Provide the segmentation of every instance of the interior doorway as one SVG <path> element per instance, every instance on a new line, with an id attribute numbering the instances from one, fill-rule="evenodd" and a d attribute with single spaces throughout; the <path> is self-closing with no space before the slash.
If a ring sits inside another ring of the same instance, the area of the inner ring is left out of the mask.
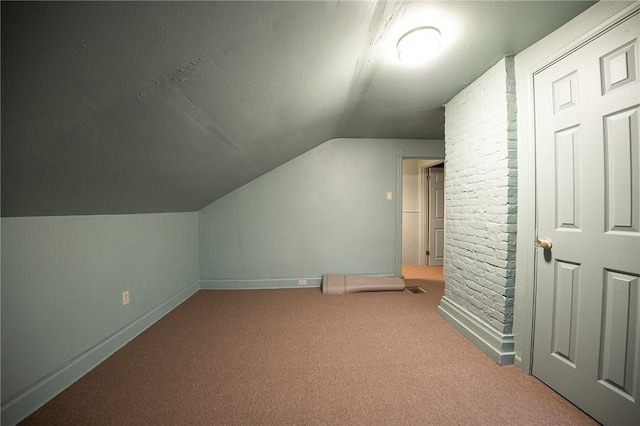
<path id="1" fill-rule="evenodd" d="M 444 259 L 444 159 L 434 159 L 411 158 L 402 160 L 402 217 L 401 221 L 402 249 L 402 265 L 415 265 L 426 266 L 443 265 Z"/>

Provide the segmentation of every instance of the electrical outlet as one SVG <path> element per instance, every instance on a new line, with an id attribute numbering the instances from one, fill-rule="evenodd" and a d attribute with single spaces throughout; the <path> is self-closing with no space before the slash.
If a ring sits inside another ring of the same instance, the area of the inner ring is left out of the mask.
<path id="1" fill-rule="evenodd" d="M 299 280 L 298 283 L 299 286 L 306 286 L 307 284 L 307 280 Z"/>
<path id="2" fill-rule="evenodd" d="M 386 200 L 388 201 L 392 201 L 393 199 L 393 193 L 391 192 L 386 192 Z"/>
<path id="3" fill-rule="evenodd" d="M 129 304 L 130 300 L 129 297 L 129 291 L 124 291 L 122 294 L 122 305 L 126 305 Z"/>

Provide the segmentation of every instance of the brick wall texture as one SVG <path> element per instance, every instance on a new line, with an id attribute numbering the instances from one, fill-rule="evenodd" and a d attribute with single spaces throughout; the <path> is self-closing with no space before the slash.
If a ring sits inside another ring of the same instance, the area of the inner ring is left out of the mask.
<path id="1" fill-rule="evenodd" d="M 445 297 L 473 314 L 501 333 L 510 334 L 512 330 L 514 298 L 517 196 L 516 143 L 516 106 L 514 62 L 512 57 L 505 57 L 445 105 L 445 124 L 446 176 L 445 183 L 446 205 Z"/>

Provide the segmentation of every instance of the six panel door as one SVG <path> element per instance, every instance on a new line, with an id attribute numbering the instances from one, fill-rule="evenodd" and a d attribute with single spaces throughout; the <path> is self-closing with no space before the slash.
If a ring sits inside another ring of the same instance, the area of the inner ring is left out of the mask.
<path id="1" fill-rule="evenodd" d="M 637 10 L 588 43 L 534 76 L 536 151 L 536 216 L 538 237 L 551 239 L 551 249 L 538 249 L 536 261 L 536 306 L 534 332 L 533 374 L 599 421 L 611 425 L 640 425 L 640 243 L 640 168 L 639 119 L 640 91 L 638 70 L 640 18 Z"/>

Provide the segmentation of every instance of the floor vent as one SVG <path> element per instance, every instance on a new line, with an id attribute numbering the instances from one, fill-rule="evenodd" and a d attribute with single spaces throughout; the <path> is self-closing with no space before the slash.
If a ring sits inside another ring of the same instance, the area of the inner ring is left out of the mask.
<path id="1" fill-rule="evenodd" d="M 405 289 L 409 292 L 413 294 L 421 294 L 428 293 L 424 289 L 418 286 L 411 286 L 409 287 L 405 287 Z"/>

